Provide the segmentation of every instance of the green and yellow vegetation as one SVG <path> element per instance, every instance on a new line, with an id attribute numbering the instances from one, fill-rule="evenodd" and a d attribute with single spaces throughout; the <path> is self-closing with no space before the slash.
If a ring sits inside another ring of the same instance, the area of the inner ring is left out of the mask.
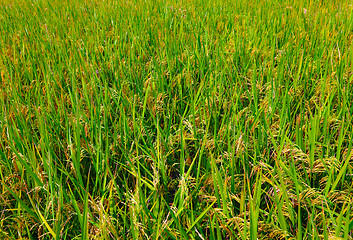
<path id="1" fill-rule="evenodd" d="M 353 127 L 353 18 L 351 1 L 294 0 L 160 0 L 0 0 L 0 239 L 276 239 L 353 239 L 353 233 L 353 151 L 352 147 Z"/>

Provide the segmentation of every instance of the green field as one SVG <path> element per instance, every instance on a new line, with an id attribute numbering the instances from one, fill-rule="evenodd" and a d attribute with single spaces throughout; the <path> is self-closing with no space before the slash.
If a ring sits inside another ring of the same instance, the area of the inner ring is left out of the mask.
<path id="1" fill-rule="evenodd" d="M 0 0 L 0 239 L 252 239 L 353 239 L 353 44 L 353 5 L 347 0 L 134 0 Z"/>

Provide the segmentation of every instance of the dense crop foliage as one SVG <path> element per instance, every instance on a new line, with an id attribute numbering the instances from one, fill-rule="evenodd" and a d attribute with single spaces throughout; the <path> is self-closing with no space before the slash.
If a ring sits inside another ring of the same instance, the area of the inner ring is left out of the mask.
<path id="1" fill-rule="evenodd" d="M 351 1 L 289 0 L 207 0 L 144 0 L 88 1 L 1 0 L 0 8 L 0 239 L 302 239 L 349 239 L 353 237 L 353 214 L 351 204 L 353 197 L 353 151 L 352 146 L 353 70 L 353 18 Z"/>

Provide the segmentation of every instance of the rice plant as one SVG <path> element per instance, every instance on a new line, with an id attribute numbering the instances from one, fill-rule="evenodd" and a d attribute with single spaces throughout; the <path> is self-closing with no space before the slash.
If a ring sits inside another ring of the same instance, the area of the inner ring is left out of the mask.
<path id="1" fill-rule="evenodd" d="M 0 8 L 0 239 L 287 239 L 353 239 L 353 233 L 353 151 L 352 147 L 353 127 L 353 18 L 351 1 L 293 0 L 100 0 L 52 0 L 1 0 Z"/>

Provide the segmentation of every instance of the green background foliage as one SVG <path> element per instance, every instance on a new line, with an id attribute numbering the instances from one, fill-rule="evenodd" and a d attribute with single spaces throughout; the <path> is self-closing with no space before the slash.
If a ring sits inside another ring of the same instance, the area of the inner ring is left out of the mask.
<path id="1" fill-rule="evenodd" d="M 349 239 L 353 237 L 352 188 L 352 141 L 353 81 L 352 74 L 353 52 L 351 48 L 353 25 L 352 6 L 349 1 L 270 0 L 264 1 L 158 0 L 102 1 L 60 0 L 13 1 L 1 0 L 0 8 L 0 238 L 7 239 L 294 239 Z"/>

